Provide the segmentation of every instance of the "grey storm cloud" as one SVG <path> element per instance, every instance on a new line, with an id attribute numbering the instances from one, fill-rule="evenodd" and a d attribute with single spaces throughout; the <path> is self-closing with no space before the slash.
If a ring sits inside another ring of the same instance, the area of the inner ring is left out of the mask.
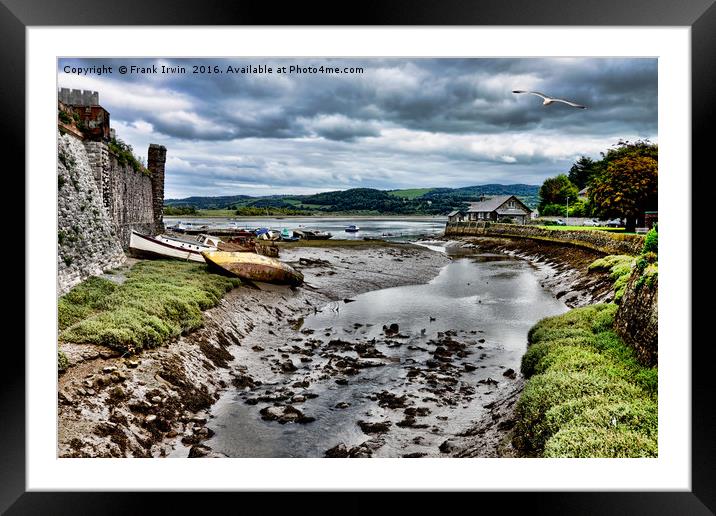
<path id="1" fill-rule="evenodd" d="M 167 195 L 219 194 L 313 191 L 364 186 L 390 188 L 421 186 L 462 186 L 489 182 L 510 183 L 517 182 L 540 183 L 545 177 L 564 171 L 579 154 L 595 156 L 621 138 L 657 138 L 657 59 L 636 58 L 346 59 L 303 58 L 289 59 L 255 58 L 193 59 L 59 59 L 57 86 L 97 90 L 120 136 L 141 153 L 150 141 L 165 144 L 176 161 L 168 163 Z M 276 68 L 293 64 L 305 66 L 362 67 L 362 73 L 330 74 L 276 74 Z M 512 94 L 513 89 L 533 89 L 588 105 L 588 110 L 576 110 L 564 105 L 543 106 L 537 97 Z M 272 66 L 274 74 L 191 73 L 193 65 L 215 67 Z M 119 65 L 185 66 L 187 74 L 118 74 Z M 99 76 L 65 73 L 64 68 L 103 65 L 112 66 L 114 73 Z"/>

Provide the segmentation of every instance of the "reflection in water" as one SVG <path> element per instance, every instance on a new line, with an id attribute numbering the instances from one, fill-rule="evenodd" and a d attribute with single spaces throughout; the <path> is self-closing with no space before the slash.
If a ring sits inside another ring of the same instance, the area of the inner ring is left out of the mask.
<path id="1" fill-rule="evenodd" d="M 479 383 L 487 378 L 499 378 L 504 386 L 508 381 L 500 374 L 507 368 L 518 370 L 529 328 L 540 318 L 565 312 L 566 306 L 541 287 L 534 267 L 527 262 L 502 255 L 475 254 L 455 259 L 428 284 L 383 289 L 356 296 L 355 302 L 333 302 L 320 312 L 305 319 L 303 330 L 326 343 L 337 339 L 348 342 L 376 342 L 376 348 L 385 355 L 385 366 L 363 369 L 345 385 L 337 385 L 332 378 L 320 377 L 319 373 L 328 360 L 317 355 L 289 378 L 279 377 L 275 381 L 289 385 L 303 378 L 311 377 L 310 391 L 319 395 L 300 404 L 300 409 L 317 420 L 308 424 L 281 424 L 261 420 L 258 411 L 268 404 L 248 405 L 244 403 L 246 394 L 226 396 L 216 405 L 212 422 L 216 435 L 206 443 L 215 450 L 234 457 L 322 457 L 325 451 L 341 441 L 352 447 L 369 439 L 356 424 L 357 420 L 391 420 L 394 426 L 381 437 L 383 444 L 375 450 L 374 456 L 396 457 L 402 454 L 422 452 L 435 455 L 439 444 L 448 436 L 463 430 L 484 411 L 483 405 L 498 396 L 501 388 Z M 445 397 L 436 396 L 428 384 L 409 377 L 410 368 L 433 373 L 425 365 L 432 358 L 436 340 L 449 331 L 455 331 L 454 340 L 466 344 L 469 355 L 451 363 L 457 384 Z M 379 406 L 374 395 L 383 391 L 409 395 L 410 406 L 426 407 L 428 415 L 419 419 L 425 428 L 404 428 L 396 424 L 403 416 L 402 411 Z M 382 326 L 398 323 L 402 340 L 386 340 Z M 471 365 L 473 370 L 463 370 L 465 364 Z M 351 351 L 344 356 L 358 356 Z"/>

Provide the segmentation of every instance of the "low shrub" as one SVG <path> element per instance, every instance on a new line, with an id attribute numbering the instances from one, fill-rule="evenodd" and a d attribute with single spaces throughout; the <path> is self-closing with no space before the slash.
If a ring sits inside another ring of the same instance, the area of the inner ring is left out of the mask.
<path id="1" fill-rule="evenodd" d="M 562 315 L 541 320 L 529 332 L 530 345 L 522 360 L 522 371 L 528 381 L 516 407 L 517 422 L 513 434 L 513 442 L 523 453 L 554 457 L 612 457 L 655 456 L 657 448 L 657 400 L 658 368 L 646 368 L 637 362 L 633 350 L 624 344 L 612 328 L 617 307 L 613 304 L 602 304 L 575 309 Z"/>
<path id="2" fill-rule="evenodd" d="M 58 358 L 57 362 L 58 366 L 58 372 L 63 372 L 67 369 L 69 365 L 69 361 L 64 353 L 60 351 L 58 351 Z"/>
<path id="3" fill-rule="evenodd" d="M 136 264 L 127 274 L 126 280 L 120 285 L 101 278 L 92 278 L 77 286 L 60 299 L 60 341 L 100 344 L 125 352 L 133 353 L 144 348 L 155 347 L 184 332 L 196 329 L 203 324 L 202 311 L 215 306 L 226 292 L 241 283 L 237 278 L 230 278 L 208 272 L 206 265 L 174 261 L 149 261 Z"/>
<path id="4" fill-rule="evenodd" d="M 650 253 L 658 254 L 658 233 L 656 228 L 651 228 L 645 236 L 643 249 L 641 254 Z"/>

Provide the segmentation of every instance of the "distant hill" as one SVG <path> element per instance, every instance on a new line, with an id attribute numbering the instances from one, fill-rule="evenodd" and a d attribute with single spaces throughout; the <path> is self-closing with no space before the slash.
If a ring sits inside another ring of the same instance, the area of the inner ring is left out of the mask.
<path id="1" fill-rule="evenodd" d="M 508 185 L 490 184 L 456 188 L 424 188 L 393 190 L 381 190 L 369 188 L 359 188 L 308 195 L 276 195 L 257 197 L 244 195 L 213 197 L 190 197 L 182 199 L 166 199 L 164 205 L 176 207 L 194 207 L 198 209 L 243 209 L 244 211 L 256 209 L 296 211 L 307 215 L 324 212 L 358 214 L 423 214 L 434 215 L 445 214 L 454 209 L 465 208 L 468 202 L 476 200 L 482 195 L 515 195 L 532 208 L 537 207 L 539 186 L 520 184 Z"/>
<path id="2" fill-rule="evenodd" d="M 225 209 L 233 206 L 238 202 L 257 199 L 255 197 L 244 195 L 236 195 L 232 196 L 204 197 L 197 197 L 197 196 L 180 199 L 164 199 L 164 206 L 191 206 L 200 209 Z"/>

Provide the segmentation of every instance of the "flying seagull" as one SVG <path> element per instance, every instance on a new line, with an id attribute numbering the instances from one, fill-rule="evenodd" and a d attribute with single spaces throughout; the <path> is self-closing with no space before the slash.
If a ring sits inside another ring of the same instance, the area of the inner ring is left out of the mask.
<path id="1" fill-rule="evenodd" d="M 586 106 L 562 99 L 551 97 L 539 92 L 533 91 L 517 90 L 513 90 L 513 93 L 518 94 L 526 93 L 534 95 L 540 97 L 544 100 L 542 105 L 549 105 L 555 102 L 560 102 L 577 108 L 584 109 L 588 108 Z"/>

